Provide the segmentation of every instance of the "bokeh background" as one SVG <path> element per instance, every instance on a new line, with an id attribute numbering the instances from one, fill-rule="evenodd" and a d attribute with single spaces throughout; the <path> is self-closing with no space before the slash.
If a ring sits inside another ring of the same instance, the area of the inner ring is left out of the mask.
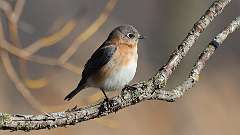
<path id="1" fill-rule="evenodd" d="M 101 20 L 99 25 L 86 41 L 82 42 L 74 54 L 67 62 L 79 67 L 77 71 L 73 72 L 61 66 L 57 65 L 53 66 L 29 61 L 19 61 L 19 57 L 10 54 L 11 60 L 18 76 L 20 81 L 17 86 L 7 73 L 3 63 L 1 63 L 0 70 L 1 75 L 0 80 L 0 111 L 11 113 L 30 113 L 37 114 L 41 111 L 48 112 L 63 111 L 76 105 L 81 106 L 91 104 L 100 99 L 101 93 L 96 89 L 88 89 L 84 91 L 76 97 L 70 102 L 64 102 L 62 98 L 76 86 L 81 77 L 81 68 L 90 56 L 93 51 L 105 40 L 111 30 L 115 27 L 122 24 L 132 24 L 147 38 L 141 41 L 139 47 L 139 64 L 136 76 L 132 83 L 150 78 L 167 61 L 170 54 L 184 38 L 193 25 L 213 2 L 213 0 L 127 0 L 105 0 L 97 1 L 91 0 L 26 0 L 20 19 L 17 25 L 21 47 L 26 48 L 36 41 L 45 37 L 47 41 L 52 39 L 46 38 L 62 29 L 70 20 L 74 21 L 65 29 L 70 31 L 66 37 L 48 47 L 43 48 L 34 54 L 44 56 L 51 58 L 58 59 L 64 51 L 70 47 L 72 43 L 79 35 L 84 34 L 82 38 L 88 36 L 83 32 L 92 25 L 100 15 L 108 15 L 106 21 Z M 101 134 L 108 135 L 143 135 L 147 134 L 152 135 L 201 135 L 205 134 L 232 135 L 239 135 L 240 107 L 239 108 L 240 97 L 239 85 L 240 75 L 240 59 L 239 32 L 235 32 L 224 42 L 224 46 L 219 48 L 210 60 L 200 77 L 200 82 L 180 99 L 173 103 L 169 103 L 161 101 L 148 101 L 135 105 L 103 118 L 89 121 L 74 126 L 49 130 L 33 131 L 29 134 L 43 135 L 47 134 L 52 135 L 79 135 L 83 134 L 92 135 L 97 135 Z M 239 16 L 240 0 L 232 0 L 232 3 L 225 8 L 223 13 L 214 20 L 214 21 L 200 37 L 187 56 L 173 75 L 169 82 L 168 88 L 172 88 L 183 81 L 191 69 L 194 63 L 203 49 L 212 39 L 220 31 L 237 16 Z M 1 16 L 4 23 L 4 27 L 7 40 L 11 40 L 6 19 L 2 12 Z M 9 135 L 21 135 L 30 133 L 1 131 L 0 134 Z M 106 11 L 103 10 L 110 1 L 110 6 L 115 8 Z M 16 0 L 8 0 L 13 6 Z M 23 84 L 25 88 L 19 88 L 19 83 Z M 26 96 L 26 91 L 30 93 L 30 96 Z M 113 95 L 118 93 L 109 93 Z"/>

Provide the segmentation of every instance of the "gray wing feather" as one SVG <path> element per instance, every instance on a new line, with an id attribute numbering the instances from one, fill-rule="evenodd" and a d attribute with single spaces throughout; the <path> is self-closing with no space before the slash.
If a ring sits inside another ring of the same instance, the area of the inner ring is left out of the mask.
<path id="1" fill-rule="evenodd" d="M 115 45 L 106 45 L 106 42 L 105 44 L 100 47 L 100 48 L 95 51 L 91 57 L 87 62 L 85 65 L 85 67 L 82 73 L 82 81 L 87 81 L 88 77 L 95 73 L 97 73 L 104 65 L 108 63 L 115 52 L 117 48 L 116 47 Z"/>
<path id="2" fill-rule="evenodd" d="M 105 42 L 102 46 L 98 48 L 87 62 L 85 65 L 85 67 L 82 74 L 82 78 L 77 87 L 70 93 L 66 96 L 64 100 L 68 100 L 68 101 L 72 99 L 75 95 L 83 89 L 85 88 L 87 79 L 93 74 L 97 72 L 106 64 L 111 60 L 111 58 L 115 52 L 116 50 L 116 46 L 114 45 L 109 44 Z"/>

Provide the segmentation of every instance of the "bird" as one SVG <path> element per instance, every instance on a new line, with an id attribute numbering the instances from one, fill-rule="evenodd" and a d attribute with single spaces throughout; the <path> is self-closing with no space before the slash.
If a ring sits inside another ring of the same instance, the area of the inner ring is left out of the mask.
<path id="1" fill-rule="evenodd" d="M 65 100 L 69 101 L 77 94 L 82 90 L 86 88 L 91 87 L 99 88 L 105 96 L 105 99 L 109 99 L 104 91 L 112 91 L 124 88 L 134 78 L 136 71 L 137 67 L 138 55 L 137 48 L 138 50 L 138 44 L 139 40 L 144 38 L 137 30 L 134 26 L 130 25 L 121 25 L 112 30 L 112 31 L 107 38 L 99 48 L 94 52 L 90 58 L 86 63 L 82 72 L 82 77 L 76 88 L 69 93 L 64 99 Z"/>

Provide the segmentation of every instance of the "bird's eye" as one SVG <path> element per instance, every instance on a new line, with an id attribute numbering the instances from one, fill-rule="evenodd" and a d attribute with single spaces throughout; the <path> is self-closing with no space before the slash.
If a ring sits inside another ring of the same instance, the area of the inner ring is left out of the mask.
<path id="1" fill-rule="evenodd" d="M 127 36 L 129 38 L 134 38 L 136 36 L 134 34 L 130 33 L 128 33 Z"/>

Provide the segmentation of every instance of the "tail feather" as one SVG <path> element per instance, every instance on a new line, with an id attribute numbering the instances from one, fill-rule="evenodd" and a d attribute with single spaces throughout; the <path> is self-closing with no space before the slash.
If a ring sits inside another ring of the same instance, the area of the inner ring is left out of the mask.
<path id="1" fill-rule="evenodd" d="M 70 100 L 78 93 L 83 89 L 87 86 L 86 85 L 85 81 L 83 81 L 81 80 L 77 87 L 78 88 L 76 88 L 63 99 L 69 101 Z"/>

